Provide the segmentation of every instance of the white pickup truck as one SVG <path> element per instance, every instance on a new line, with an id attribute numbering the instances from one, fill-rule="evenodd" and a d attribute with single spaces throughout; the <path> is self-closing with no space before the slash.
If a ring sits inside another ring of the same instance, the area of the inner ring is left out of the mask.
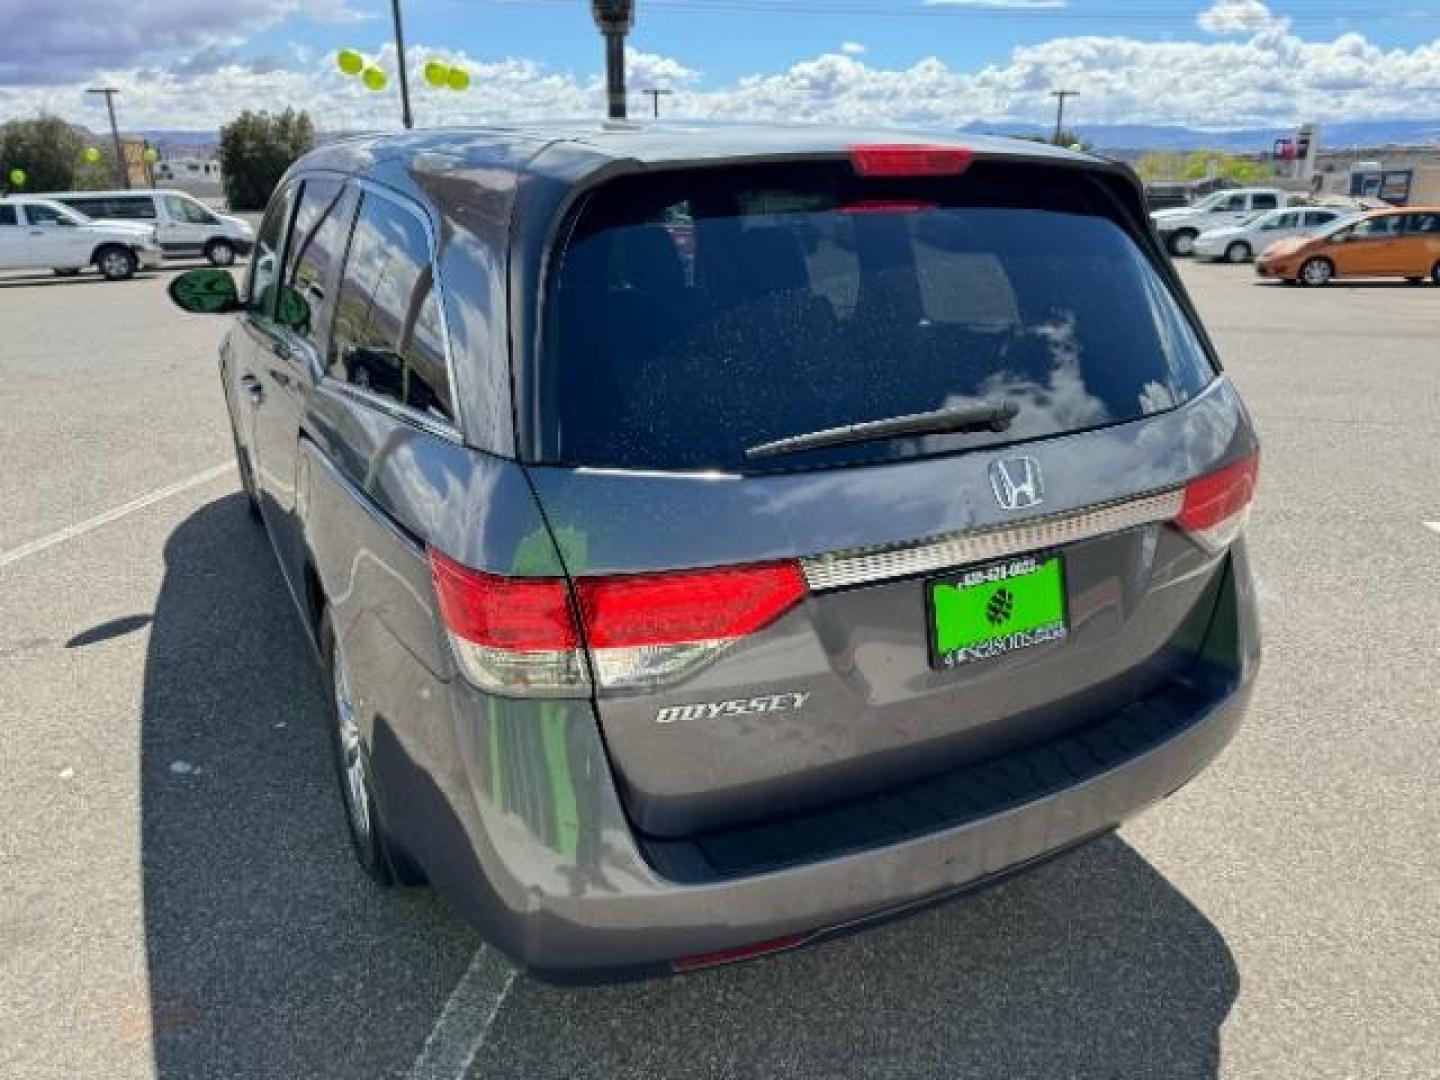
<path id="1" fill-rule="evenodd" d="M 131 278 L 139 267 L 157 268 L 164 257 L 153 226 L 115 222 L 97 222 L 53 200 L 13 196 L 0 199 L 0 270 L 26 270 L 49 269 L 62 276 L 75 275 L 91 265 L 110 281 Z"/>
<path id="2" fill-rule="evenodd" d="M 1150 218 L 1171 255 L 1186 256 L 1193 254 L 1195 241 L 1202 233 L 1239 224 L 1256 212 L 1282 208 L 1299 203 L 1302 198 L 1274 188 L 1247 188 L 1219 191 L 1189 206 L 1153 211 Z"/>

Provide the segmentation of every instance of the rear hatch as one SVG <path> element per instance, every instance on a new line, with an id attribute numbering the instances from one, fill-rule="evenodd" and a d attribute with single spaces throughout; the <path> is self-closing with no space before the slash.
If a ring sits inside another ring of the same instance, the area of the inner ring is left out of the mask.
<path id="1" fill-rule="evenodd" d="M 1149 694 L 1191 664 L 1210 617 L 1225 550 L 1253 486 L 1254 443 L 1240 404 L 1210 358 L 1189 308 L 1145 235 L 1139 190 L 1106 167 L 970 157 L 966 152 L 877 148 L 834 160 L 647 171 L 606 181 L 573 210 L 550 273 L 528 414 L 539 418 L 528 471 L 574 587 L 599 724 L 633 823 L 652 836 L 687 836 L 836 803 L 1058 736 Z"/>

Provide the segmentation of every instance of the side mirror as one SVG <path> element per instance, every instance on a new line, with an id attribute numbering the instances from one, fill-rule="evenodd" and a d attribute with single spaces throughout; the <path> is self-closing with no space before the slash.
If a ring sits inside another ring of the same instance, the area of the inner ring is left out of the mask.
<path id="1" fill-rule="evenodd" d="M 290 329 L 304 332 L 309 329 L 311 317 L 311 308 L 309 303 L 301 293 L 292 287 L 285 286 L 280 288 L 277 299 L 276 321 Z"/>
<path id="2" fill-rule="evenodd" d="M 168 286 L 168 293 L 172 301 L 184 311 L 199 314 L 219 314 L 239 310 L 241 306 L 235 281 L 229 272 L 223 269 L 204 268 L 186 272 L 174 278 Z"/>

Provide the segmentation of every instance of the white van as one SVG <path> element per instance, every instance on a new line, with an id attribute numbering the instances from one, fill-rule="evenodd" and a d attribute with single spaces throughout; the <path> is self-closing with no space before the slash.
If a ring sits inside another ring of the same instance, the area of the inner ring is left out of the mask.
<path id="1" fill-rule="evenodd" d="M 49 269 L 62 276 L 71 276 L 92 265 L 109 280 L 123 280 L 132 277 L 138 267 L 152 268 L 161 265 L 163 255 L 153 228 L 142 223 L 96 222 L 55 201 L 41 198 L 7 197 L 0 200 L 0 270 Z"/>
<path id="2" fill-rule="evenodd" d="M 143 189 L 137 190 L 94 191 L 52 193 L 45 196 L 65 204 L 96 220 L 152 223 L 166 257 L 204 256 L 215 266 L 230 266 L 238 256 L 249 254 L 254 242 L 254 231 L 244 219 L 215 212 L 190 195 L 174 189 Z"/>

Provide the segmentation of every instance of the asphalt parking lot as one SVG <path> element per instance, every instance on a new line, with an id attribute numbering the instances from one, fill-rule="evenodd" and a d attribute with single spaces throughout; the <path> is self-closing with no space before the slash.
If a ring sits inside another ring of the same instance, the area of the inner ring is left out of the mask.
<path id="1" fill-rule="evenodd" d="M 1000 886 L 863 934 L 760 962 L 680 978 L 591 988 L 556 988 L 513 973 L 429 891 L 375 892 L 351 861 L 320 716 L 320 688 L 266 540 L 245 517 L 214 362 L 224 320 L 180 316 L 163 296 L 168 270 L 115 286 L 88 279 L 0 277 L 0 695 L 0 1077 L 15 1078 L 766 1076 L 1430 1078 L 1440 1075 L 1440 788 L 1434 783 L 1440 652 L 1440 289 L 1378 283 L 1305 290 L 1259 284 L 1247 269 L 1187 265 L 1183 272 L 1265 439 L 1261 500 L 1249 532 L 1261 582 L 1268 659 L 1246 728 L 1211 772 L 1119 833 Z"/>

